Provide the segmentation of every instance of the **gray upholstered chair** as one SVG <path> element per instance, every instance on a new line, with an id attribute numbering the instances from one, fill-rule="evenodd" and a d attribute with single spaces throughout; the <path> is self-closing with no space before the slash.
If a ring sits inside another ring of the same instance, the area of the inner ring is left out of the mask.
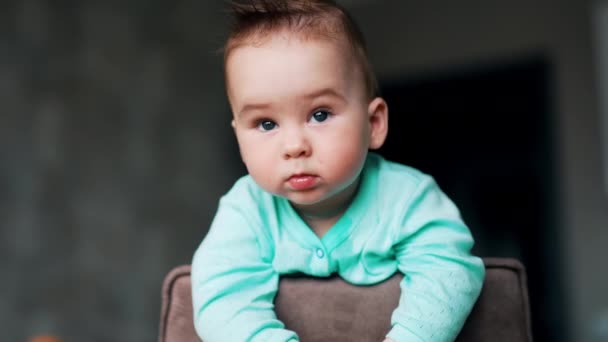
<path id="1" fill-rule="evenodd" d="M 398 286 L 402 275 L 397 275 L 380 284 L 364 287 L 353 286 L 336 277 L 327 278 L 291 277 L 282 278 L 275 303 L 277 315 L 289 329 L 296 331 L 303 342 L 325 341 L 380 342 L 389 329 L 391 312 L 397 305 L 400 291 Z M 532 338 L 525 270 L 521 263 L 513 259 L 484 258 L 487 273 L 482 292 L 457 341 L 530 342 Z M 200 342 L 194 331 L 192 313 L 190 275 L 190 265 L 175 267 L 166 277 L 162 289 L 162 304 L 160 321 L 159 342 Z"/>

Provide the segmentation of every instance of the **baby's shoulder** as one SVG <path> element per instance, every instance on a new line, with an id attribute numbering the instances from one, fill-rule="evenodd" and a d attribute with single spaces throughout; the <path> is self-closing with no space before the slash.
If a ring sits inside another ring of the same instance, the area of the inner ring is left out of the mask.
<path id="1" fill-rule="evenodd" d="M 262 189 L 253 179 L 249 174 L 241 177 L 237 180 L 226 194 L 222 196 L 221 201 L 223 203 L 227 203 L 238 204 L 239 207 L 250 208 L 264 206 L 268 201 L 272 201 L 272 196 Z"/>
<path id="2" fill-rule="evenodd" d="M 239 215 L 251 226 L 260 229 L 274 222 L 277 215 L 278 206 L 273 195 L 265 191 L 255 182 L 251 176 L 247 175 L 238 179 L 227 193 L 220 199 L 219 210 L 229 210 L 234 215 Z"/>
<path id="3" fill-rule="evenodd" d="M 413 167 L 395 162 L 387 160 L 379 156 L 373 156 L 377 160 L 373 163 L 374 173 L 377 180 L 377 189 L 386 196 L 391 195 L 401 197 L 407 197 L 419 191 L 421 188 L 434 183 L 433 177 Z"/>

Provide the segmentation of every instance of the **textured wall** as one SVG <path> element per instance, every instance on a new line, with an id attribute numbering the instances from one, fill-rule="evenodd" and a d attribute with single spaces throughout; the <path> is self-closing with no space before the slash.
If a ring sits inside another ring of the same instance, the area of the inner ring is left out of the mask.
<path id="1" fill-rule="evenodd" d="M 0 3 L 0 238 L 0 323 L 3 341 L 21 341 L 35 333 L 54 333 L 70 341 L 153 341 L 157 335 L 161 279 L 171 266 L 189 262 L 192 252 L 205 233 L 219 197 L 242 171 L 228 119 L 229 113 L 223 91 L 221 59 L 214 51 L 220 46 L 224 24 L 220 1 L 60 1 L 20 0 Z"/>

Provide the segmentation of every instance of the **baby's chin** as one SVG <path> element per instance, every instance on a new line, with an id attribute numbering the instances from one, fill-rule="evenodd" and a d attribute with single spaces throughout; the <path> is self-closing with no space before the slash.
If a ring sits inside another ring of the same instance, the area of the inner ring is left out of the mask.
<path id="1" fill-rule="evenodd" d="M 288 200 L 292 205 L 304 207 L 309 206 L 313 206 L 322 204 L 326 199 L 324 196 L 315 195 L 311 194 L 305 194 L 302 192 L 298 192 L 300 193 L 280 196 Z"/>
<path id="2" fill-rule="evenodd" d="M 292 189 L 287 186 L 275 186 L 269 187 L 256 181 L 257 184 L 265 191 L 273 195 L 287 200 L 292 204 L 305 206 L 318 204 L 326 200 L 329 195 L 326 188 L 322 185 L 317 185 L 309 189 L 300 190 Z"/>
<path id="3" fill-rule="evenodd" d="M 321 205 L 327 200 L 327 194 L 322 191 L 318 189 L 310 189 L 312 190 L 300 191 L 289 191 L 285 193 L 276 194 L 274 195 L 285 199 L 291 203 L 295 207 L 312 207 L 316 206 Z"/>
<path id="4" fill-rule="evenodd" d="M 296 190 L 287 188 L 287 187 L 279 189 L 269 189 L 260 185 L 262 189 L 271 194 L 286 200 L 295 208 L 301 208 L 303 209 L 307 207 L 311 209 L 320 208 L 327 204 L 331 203 L 334 197 L 338 196 L 339 191 L 335 189 L 328 189 L 326 185 L 321 184 L 310 189 L 304 190 Z"/>

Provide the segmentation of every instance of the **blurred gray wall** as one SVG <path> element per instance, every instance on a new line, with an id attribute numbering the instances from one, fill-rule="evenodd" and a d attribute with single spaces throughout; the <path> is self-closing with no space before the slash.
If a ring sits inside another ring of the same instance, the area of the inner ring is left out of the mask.
<path id="1" fill-rule="evenodd" d="M 156 339 L 161 279 L 172 266 L 190 261 L 191 254 L 206 232 L 220 196 L 243 171 L 229 124 L 229 112 L 223 90 L 221 58 L 213 52 L 221 45 L 226 26 L 221 1 L 70 1 L 17 0 L 0 2 L 0 272 L 0 323 L 5 341 L 20 341 L 36 333 L 54 333 L 69 341 L 150 341 Z M 608 274 L 602 271 L 608 258 L 608 195 L 602 190 L 599 125 L 589 2 L 579 0 L 445 1 L 343 1 L 351 7 L 369 42 L 372 61 L 382 78 L 386 78 L 540 51 L 548 53 L 556 67 L 555 105 L 558 125 L 555 129 L 558 168 L 561 245 L 554 247 L 563 253 L 573 341 L 601 341 L 596 328 L 599 317 L 608 310 Z"/>
<path id="2" fill-rule="evenodd" d="M 21 341 L 35 333 L 53 333 L 69 341 L 152 341 L 156 338 L 160 304 L 160 286 L 164 275 L 172 266 L 189 262 L 193 251 L 205 234 L 219 198 L 242 171 L 230 126 L 230 116 L 224 93 L 220 58 L 214 51 L 221 46 L 224 23 L 220 1 L 56 1 L 26 0 L 0 3 L 0 230 L 0 324 L 3 341 Z"/>

